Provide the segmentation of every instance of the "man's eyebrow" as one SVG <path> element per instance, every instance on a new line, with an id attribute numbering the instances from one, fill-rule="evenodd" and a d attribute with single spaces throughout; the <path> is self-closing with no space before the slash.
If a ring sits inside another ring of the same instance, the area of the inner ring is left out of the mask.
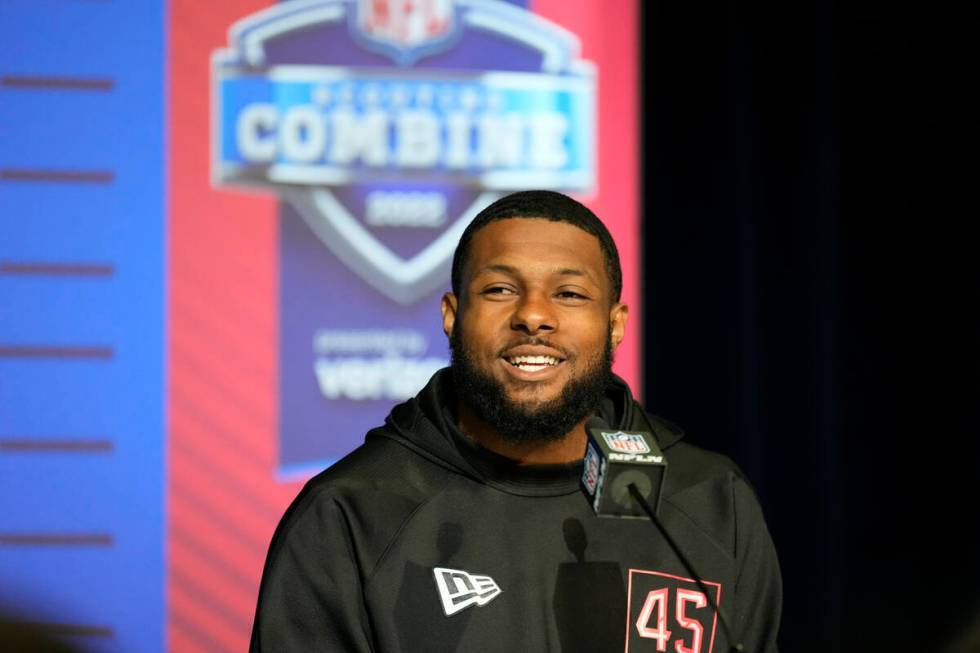
<path id="1" fill-rule="evenodd" d="M 491 272 L 497 272 L 514 276 L 519 276 L 520 272 L 518 268 L 511 265 L 500 263 L 489 264 L 478 270 L 476 274 Z M 556 276 L 565 276 L 584 277 L 594 282 L 598 282 L 590 273 L 583 269 L 579 268 L 562 268 L 555 271 Z"/>
<path id="2" fill-rule="evenodd" d="M 477 274 L 489 272 L 498 272 L 516 276 L 519 272 L 515 266 L 497 263 L 498 264 L 490 264 L 477 271 Z"/>

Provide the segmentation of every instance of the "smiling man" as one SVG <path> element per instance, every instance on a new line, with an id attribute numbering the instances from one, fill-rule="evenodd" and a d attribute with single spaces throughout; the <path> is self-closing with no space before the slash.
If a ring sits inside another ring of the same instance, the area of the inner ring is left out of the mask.
<path id="1" fill-rule="evenodd" d="M 775 553 L 753 492 L 731 460 L 681 441 L 682 433 L 669 422 L 645 413 L 611 369 L 613 353 L 625 335 L 629 310 L 620 300 L 622 277 L 616 248 L 606 228 L 585 206 L 557 192 L 531 191 L 503 197 L 479 214 L 463 234 L 453 260 L 452 291 L 442 298 L 442 321 L 452 352 L 452 367 L 438 372 L 416 398 L 394 408 L 383 426 L 369 432 L 362 447 L 309 482 L 284 517 L 274 537 L 263 576 L 252 640 L 252 651 L 659 651 L 707 653 L 730 648 L 703 589 L 733 618 L 734 636 L 749 651 L 775 651 L 781 603 L 781 582 Z M 655 528 L 644 520 L 598 518 L 578 489 L 586 443 L 585 422 L 596 415 L 618 430 L 652 432 L 669 463 L 659 516 L 706 582 L 698 587 Z"/>
<path id="2" fill-rule="evenodd" d="M 623 338 L 629 309 L 618 301 L 622 285 L 618 257 L 609 235 L 579 215 L 582 226 L 591 226 L 593 234 L 573 222 L 509 216 L 511 203 L 536 197 L 532 193 L 489 208 L 463 236 L 454 262 L 453 293 L 447 293 L 442 300 L 443 325 L 452 345 L 453 377 L 462 402 L 457 399 L 457 421 L 462 432 L 492 451 L 520 463 L 565 463 L 581 460 L 585 447 L 583 421 L 596 413 L 610 379 L 612 352 Z M 569 204 L 561 214 L 571 221 L 569 209 L 588 210 L 546 193 L 542 197 Z M 532 205 L 519 212 L 535 212 Z"/>

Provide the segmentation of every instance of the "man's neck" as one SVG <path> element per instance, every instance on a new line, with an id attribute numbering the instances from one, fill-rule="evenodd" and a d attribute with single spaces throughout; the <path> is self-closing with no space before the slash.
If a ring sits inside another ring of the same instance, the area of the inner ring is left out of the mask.
<path id="1" fill-rule="evenodd" d="M 584 425 L 589 416 L 584 418 L 560 439 L 547 442 L 514 443 L 501 437 L 494 428 L 476 416 L 462 401 L 457 410 L 458 426 L 462 433 L 488 450 L 505 457 L 520 465 L 560 464 L 575 462 L 582 459 L 585 451 L 586 434 Z"/>

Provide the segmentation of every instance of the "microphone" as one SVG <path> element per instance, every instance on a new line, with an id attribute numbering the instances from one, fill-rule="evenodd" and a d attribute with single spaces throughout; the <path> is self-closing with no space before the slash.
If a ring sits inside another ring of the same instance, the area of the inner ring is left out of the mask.
<path id="1" fill-rule="evenodd" d="M 644 432 L 627 432 L 610 428 L 600 417 L 593 417 L 586 424 L 587 441 L 583 474 L 580 485 L 598 517 L 646 518 L 645 512 L 631 497 L 629 485 L 634 484 L 645 499 L 653 506 L 655 513 L 659 508 L 659 500 L 667 470 L 667 462 L 652 434 Z"/>
<path id="2" fill-rule="evenodd" d="M 699 575 L 658 517 L 661 494 L 668 467 L 667 461 L 652 434 L 647 432 L 614 430 L 599 417 L 592 417 L 586 424 L 587 440 L 581 488 L 597 516 L 627 518 L 647 518 L 654 524 L 716 613 L 733 652 L 744 653 L 744 647 L 735 640 L 728 620 Z"/>

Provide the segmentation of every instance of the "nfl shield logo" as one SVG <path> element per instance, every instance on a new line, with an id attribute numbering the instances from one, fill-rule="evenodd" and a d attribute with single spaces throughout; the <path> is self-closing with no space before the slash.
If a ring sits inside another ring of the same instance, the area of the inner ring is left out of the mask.
<path id="1" fill-rule="evenodd" d="M 587 446 L 586 454 L 584 460 L 582 483 L 590 495 L 594 496 L 599 475 L 600 460 L 599 455 L 590 441 Z"/>
<path id="2" fill-rule="evenodd" d="M 645 454 L 651 452 L 649 447 L 641 434 L 618 431 L 616 432 L 601 432 L 611 450 L 622 453 L 639 454 Z"/>
<path id="3" fill-rule="evenodd" d="M 363 46 L 389 56 L 401 65 L 410 65 L 419 58 L 451 45 L 450 38 L 454 36 L 455 20 L 454 3 L 450 0 L 358 0 L 356 18 L 355 36 Z"/>

